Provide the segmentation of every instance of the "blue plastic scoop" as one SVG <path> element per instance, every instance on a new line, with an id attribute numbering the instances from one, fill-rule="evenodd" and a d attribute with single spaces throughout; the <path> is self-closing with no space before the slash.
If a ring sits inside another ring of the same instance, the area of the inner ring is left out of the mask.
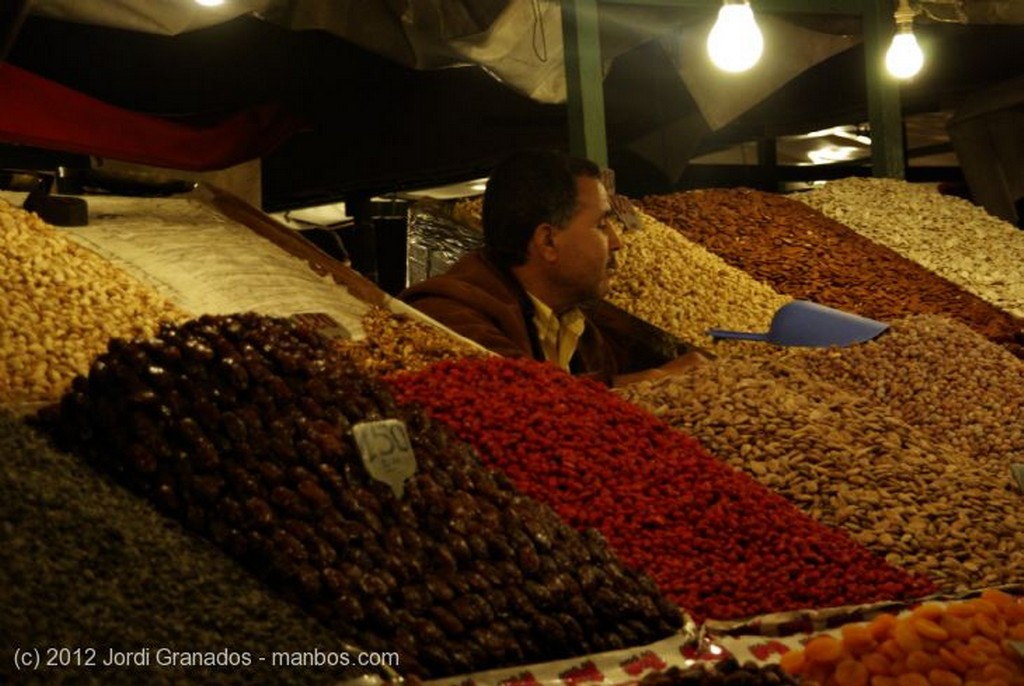
<path id="1" fill-rule="evenodd" d="M 888 324 L 808 301 L 795 300 L 779 308 L 774 315 L 768 332 L 764 333 L 732 331 L 713 328 L 707 331 L 713 340 L 732 339 L 763 341 L 782 346 L 822 347 L 837 346 L 842 347 L 864 342 L 873 339 L 889 328 Z"/>

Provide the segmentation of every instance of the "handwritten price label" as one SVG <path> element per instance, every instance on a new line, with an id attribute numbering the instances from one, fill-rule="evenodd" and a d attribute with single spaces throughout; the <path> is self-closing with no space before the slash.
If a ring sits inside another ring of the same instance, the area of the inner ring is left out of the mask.
<path id="1" fill-rule="evenodd" d="M 364 465 L 370 476 L 389 485 L 398 499 L 404 496 L 404 481 L 416 473 L 417 465 L 404 423 L 395 419 L 359 422 L 353 426 L 352 431 Z"/>

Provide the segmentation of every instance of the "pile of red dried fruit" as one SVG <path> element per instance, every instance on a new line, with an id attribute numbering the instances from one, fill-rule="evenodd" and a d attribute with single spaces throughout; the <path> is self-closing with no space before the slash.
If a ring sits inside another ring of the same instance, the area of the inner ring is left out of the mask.
<path id="1" fill-rule="evenodd" d="M 421 403 L 432 416 L 450 426 L 459 437 L 475 445 L 484 461 L 503 470 L 520 489 L 550 504 L 562 517 L 578 528 L 594 527 L 602 531 L 618 554 L 653 577 L 670 597 L 699 618 L 736 618 L 769 612 L 919 597 L 934 591 L 931 582 L 886 564 L 840 531 L 816 522 L 779 496 L 706 452 L 697 442 L 597 384 L 568 376 L 553 366 L 528 360 L 484 359 L 442 363 L 420 373 L 390 376 L 400 401 Z"/>
<path id="2" fill-rule="evenodd" d="M 345 639 L 367 650 L 399 651 L 403 674 L 439 676 L 574 656 L 649 642 L 670 634 L 683 623 L 679 609 L 662 596 L 652 581 L 623 566 L 597 532 L 576 533 L 549 508 L 519 493 L 503 475 L 483 467 L 472 450 L 422 414 L 398 407 L 384 385 L 358 372 L 313 335 L 283 320 L 243 315 L 201 318 L 178 327 L 164 326 L 155 339 L 130 343 L 115 341 L 56 407 L 42 413 L 40 421 L 64 448 L 80 451 L 168 513 L 210 538 Z M 401 496 L 367 474 L 351 434 L 355 423 L 386 418 L 405 422 L 417 465 Z"/>

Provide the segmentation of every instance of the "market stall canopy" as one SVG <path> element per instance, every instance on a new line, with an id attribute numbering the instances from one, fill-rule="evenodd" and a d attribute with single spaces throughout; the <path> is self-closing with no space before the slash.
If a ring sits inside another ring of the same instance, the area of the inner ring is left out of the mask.
<path id="1" fill-rule="evenodd" d="M 71 0 L 35 0 L 20 23 L 10 18 L 0 30 L 11 46 L 0 76 L 2 99 L 11 103 L 27 95 L 23 82 L 11 83 L 11 66 L 115 108 L 94 119 L 109 122 L 107 141 L 124 130 L 119 115 L 149 117 L 160 125 L 148 136 L 159 154 L 140 144 L 125 151 L 92 145 L 97 133 L 50 126 L 64 139 L 40 137 L 23 111 L 17 118 L 0 108 L 0 140 L 185 169 L 226 167 L 253 156 L 263 157 L 265 206 L 276 210 L 344 196 L 468 177 L 488 168 L 503 152 L 523 145 L 562 145 L 566 136 L 565 83 L 560 4 L 535 0 L 335 0 L 236 0 L 211 9 L 187 0 L 126 0 L 82 3 Z M 599 15 L 611 162 L 627 186 L 671 186 L 692 156 L 742 140 L 865 119 L 864 62 L 859 16 L 812 12 L 758 13 L 769 43 L 763 63 L 747 77 L 723 78 L 703 57 L 703 40 L 714 18 L 716 3 L 651 4 L 600 2 Z M 907 107 L 927 108 L 1020 74 L 1018 47 L 1024 7 L 1009 0 L 921 1 L 920 33 L 932 66 L 903 92 Z M 230 130 L 239 144 L 201 156 L 203 137 Z M 168 121 L 182 137 L 195 131 L 191 146 L 161 138 Z M 69 106 L 59 99 L 48 101 L 57 110 Z"/>

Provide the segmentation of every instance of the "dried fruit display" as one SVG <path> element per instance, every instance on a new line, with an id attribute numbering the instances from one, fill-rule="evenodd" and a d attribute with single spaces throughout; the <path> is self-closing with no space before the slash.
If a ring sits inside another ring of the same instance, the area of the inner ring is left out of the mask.
<path id="1" fill-rule="evenodd" d="M 182 321 L 186 315 L 154 291 L 86 248 L 79 246 L 45 223 L 36 215 L 14 207 L 0 199 L 0 319 L 5 323 L 0 329 L 0 405 L 55 400 L 66 390 L 74 376 L 86 371 L 92 358 L 103 351 L 109 339 L 116 336 L 143 337 L 153 333 L 161 320 Z"/>
<path id="2" fill-rule="evenodd" d="M 945 386 L 944 365 L 927 365 L 929 344 L 933 358 L 955 349 L 961 338 L 937 339 L 928 344 L 908 326 L 896 321 L 891 331 L 869 345 L 827 350 L 794 350 L 785 358 L 775 355 L 722 358 L 678 376 L 621 390 L 621 396 L 654 412 L 667 423 L 698 438 L 709 450 L 826 524 L 842 527 L 857 541 L 897 565 L 932 578 L 941 590 L 958 592 L 1007 583 L 1024 582 L 1024 519 L 1021 514 L 1020 496 L 1004 463 L 997 469 L 958 449 L 960 443 L 901 419 L 898 411 L 861 392 L 872 388 L 896 394 L 911 407 L 927 408 L 941 416 L 944 401 L 921 388 L 934 383 L 938 393 Z M 947 418 L 970 435 L 973 425 L 963 423 L 964 408 L 954 396 Z M 1005 437 L 1020 429 L 995 427 L 1003 412 L 979 406 L 976 411 L 992 418 L 992 430 Z M 842 364 L 847 355 L 862 375 L 840 384 Z M 1012 363 L 1022 362 L 963 326 L 953 323 Z M 963 374 L 984 373 L 966 364 Z M 915 392 L 926 396 L 917 401 L 909 396 Z M 981 392 L 976 384 L 967 384 L 965 388 Z M 947 364 L 961 364 L 954 355 Z"/>
<path id="3" fill-rule="evenodd" d="M 822 210 L 822 203 L 810 200 L 823 191 L 787 196 L 746 189 L 708 189 L 643 198 L 642 209 L 735 266 L 792 298 L 805 299 L 883 321 L 914 314 L 934 314 L 950 316 L 1024 357 L 1024 320 L 971 292 L 959 280 L 876 235 L 894 236 L 902 223 L 920 227 L 921 213 L 903 210 L 895 199 L 886 200 L 866 190 L 890 187 L 868 184 L 860 201 L 876 223 L 876 233 L 862 235 L 856 224 L 844 225 L 851 216 L 840 211 L 824 214 L 798 200 L 805 200 Z M 922 247 L 931 251 L 939 240 L 920 237 Z M 683 276 L 676 287 L 684 292 L 692 288 Z M 1001 251 L 991 249 L 991 241 L 986 248 L 991 256 Z"/>
<path id="4" fill-rule="evenodd" d="M 0 584 L 3 607 L 0 617 L 0 681 L 4 683 L 93 683 L 117 686 L 203 684 L 223 686 L 265 683 L 305 685 L 332 684 L 359 676 L 363 669 L 281 667 L 272 663 L 276 651 L 345 650 L 327 628 L 276 595 L 210 543 L 188 533 L 156 512 L 149 504 L 103 476 L 77 456 L 53 450 L 43 436 L 9 414 L 0 412 Z M 13 654 L 16 647 L 55 647 L 41 654 L 41 670 L 18 671 Z M 185 652 L 209 656 L 227 666 L 169 667 L 168 660 Z M 106 668 L 112 654 L 135 661 Z"/>
<path id="5" fill-rule="evenodd" d="M 984 209 L 963 199 L 940 194 L 935 187 L 892 179 L 851 177 L 830 182 L 822 187 L 793 197 L 850 227 L 859 233 L 912 259 L 1003 310 L 1024 318 L 1024 233 L 1008 222 L 988 214 Z"/>
<path id="6" fill-rule="evenodd" d="M 516 491 L 501 474 L 484 468 L 470 448 L 418 413 L 400 409 L 382 384 L 356 371 L 315 335 L 289 322 L 247 314 L 225 317 L 203 317 L 177 327 L 163 326 L 155 339 L 131 343 L 115 340 L 57 406 L 39 416 L 61 445 L 80 450 L 192 529 L 202 532 L 345 639 L 368 650 L 399 651 L 402 673 L 433 677 L 558 658 L 648 642 L 666 636 L 681 625 L 681 613 L 659 593 L 653 582 L 619 563 L 597 532 L 576 533 L 549 509 Z M 368 476 L 350 434 L 357 423 L 387 418 L 404 421 L 417 466 L 399 498 L 389 485 Z"/>
<path id="7" fill-rule="evenodd" d="M 799 682 L 776 665 L 758 666 L 752 663 L 742 664 L 731 658 L 726 658 L 711 666 L 697 666 L 685 669 L 675 666 L 663 671 L 646 676 L 639 682 L 640 686 L 796 686 Z"/>
<path id="8" fill-rule="evenodd" d="M 838 635 L 822 634 L 811 638 L 802 649 L 782 656 L 781 666 L 790 674 L 799 675 L 801 683 L 844 686 L 855 686 L 869 683 L 875 686 L 954 686 L 974 684 L 1017 686 L 1024 683 L 1024 663 L 1005 641 L 1024 641 L 1024 599 L 991 588 L 976 598 L 948 603 L 926 603 L 898 616 L 887 613 L 878 614 L 870 622 L 844 625 Z"/>
<path id="9" fill-rule="evenodd" d="M 642 229 L 621 233 L 623 247 L 617 254 L 618 264 L 608 301 L 688 342 L 707 347 L 711 341 L 706 330 L 713 327 L 757 331 L 767 329 L 776 310 L 793 298 L 781 294 L 765 283 L 737 268 L 665 225 L 641 213 Z M 715 347 L 716 354 L 741 354 L 764 347 L 754 343 L 731 341 Z"/>
<path id="10" fill-rule="evenodd" d="M 485 462 L 504 471 L 520 489 L 548 503 L 573 526 L 599 528 L 619 555 L 654 578 L 665 593 L 698 618 L 728 619 L 798 608 L 820 607 L 924 596 L 935 588 L 929 580 L 893 567 L 838 530 L 818 523 L 782 497 L 708 453 L 693 439 L 595 383 L 572 377 L 551 365 L 528 360 L 478 359 L 440 363 L 421 373 L 389 376 L 401 400 L 420 403 L 464 440 L 474 443 Z"/>

